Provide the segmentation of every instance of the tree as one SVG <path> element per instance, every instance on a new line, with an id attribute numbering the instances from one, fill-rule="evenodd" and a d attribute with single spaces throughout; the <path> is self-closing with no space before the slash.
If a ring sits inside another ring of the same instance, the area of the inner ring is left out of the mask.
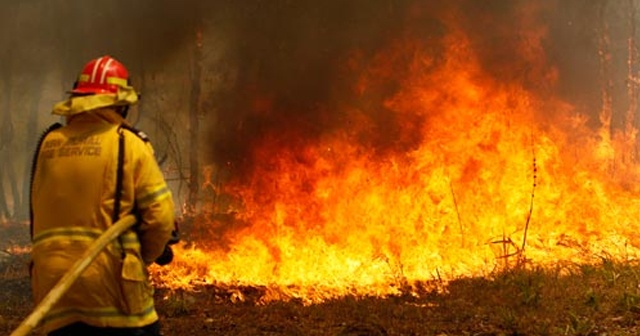
<path id="1" fill-rule="evenodd" d="M 189 110 L 190 144 L 189 157 L 190 169 L 189 186 L 188 205 L 193 211 L 197 211 L 197 204 L 199 193 L 199 177 L 200 173 L 199 168 L 199 123 L 200 107 L 201 85 L 202 63 L 203 59 L 202 50 L 202 26 L 198 25 L 196 29 L 196 39 L 193 51 L 191 79 L 191 91 L 189 105 Z"/>

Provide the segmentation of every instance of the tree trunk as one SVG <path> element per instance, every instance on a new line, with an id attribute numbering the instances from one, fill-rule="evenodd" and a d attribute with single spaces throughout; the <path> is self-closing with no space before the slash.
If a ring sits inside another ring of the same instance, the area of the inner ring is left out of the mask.
<path id="1" fill-rule="evenodd" d="M 42 87 L 44 83 L 44 78 L 41 78 L 33 82 L 40 84 L 33 87 L 31 104 L 29 108 L 29 115 L 26 134 L 27 136 L 25 141 L 26 147 L 32 155 L 28 158 L 32 158 L 35 153 L 38 137 L 39 104 L 42 97 Z M 22 191 L 20 201 L 16 206 L 17 211 L 16 216 L 20 219 L 26 219 L 29 215 L 29 208 L 31 169 L 32 164 L 29 160 L 25 165 L 23 176 Z"/>
<path id="2" fill-rule="evenodd" d="M 200 106 L 201 84 L 202 62 L 202 40 L 201 29 L 198 27 L 196 31 L 196 44 L 193 56 L 191 77 L 190 112 L 189 118 L 190 132 L 190 149 L 189 156 L 190 168 L 189 187 L 188 204 L 191 210 L 196 211 L 199 192 L 199 177 L 200 173 L 199 168 L 199 122 Z"/>
<path id="3" fill-rule="evenodd" d="M 0 123 L 0 191 L 3 195 L 0 199 L 0 214 L 5 218 L 12 218 L 13 214 L 9 205 L 9 199 L 14 190 L 12 179 L 15 178 L 13 171 L 13 161 L 11 157 L 11 145 L 13 138 L 13 127 L 10 108 L 11 108 L 11 97 L 12 93 L 9 85 L 11 77 L 11 64 L 7 64 L 7 73 L 2 74 L 3 86 L 3 94 L 5 97 L 1 111 Z M 9 183 L 10 189 L 8 191 L 5 182 Z M 15 205 L 15 198 L 13 202 Z"/>
<path id="4" fill-rule="evenodd" d="M 5 143 L 5 137 L 4 135 L 0 137 L 0 205 L 0 218 L 10 218 L 11 214 L 9 210 L 9 206 L 7 200 L 5 186 L 4 182 L 5 178 L 4 174 L 1 172 L 5 171 L 5 166 L 9 164 L 6 159 L 5 151 L 8 151 L 8 143 Z M 9 103 L 9 93 L 5 92 L 5 97 L 3 106 L 2 111 L 7 111 Z M 3 118 L 0 121 L 0 129 L 4 130 L 5 124 L 10 121 Z M 3 115 L 8 112 L 3 112 L 2 115 Z"/>
<path id="5" fill-rule="evenodd" d="M 611 76 L 611 58 L 610 35 L 609 26 L 606 15 L 607 1 L 599 2 L 598 13 L 599 26 L 598 29 L 598 51 L 600 58 L 600 67 L 599 69 L 602 82 L 601 91 L 602 106 L 599 117 L 602 126 L 601 134 L 608 142 L 611 138 L 612 126 L 612 92 L 613 82 Z"/>
<path id="6" fill-rule="evenodd" d="M 637 159 L 637 150 L 636 139 L 637 135 L 635 115 L 637 111 L 638 103 L 638 86 L 636 73 L 637 49 L 635 41 L 636 29 L 635 20 L 636 16 L 635 12 L 637 8 L 633 0 L 629 0 L 628 5 L 627 24 L 628 28 L 627 45 L 627 88 L 628 108 L 625 120 L 625 140 L 629 147 L 625 149 L 626 153 L 630 158 L 628 163 L 634 163 Z"/>

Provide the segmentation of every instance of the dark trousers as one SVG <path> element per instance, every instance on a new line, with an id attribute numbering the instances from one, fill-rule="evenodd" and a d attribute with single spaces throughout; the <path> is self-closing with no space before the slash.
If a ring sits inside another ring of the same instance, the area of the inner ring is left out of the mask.
<path id="1" fill-rule="evenodd" d="M 124 336 L 160 336 L 160 324 L 158 321 L 154 323 L 143 327 L 135 328 L 101 328 L 92 326 L 82 323 L 75 323 L 56 330 L 48 334 L 48 336 Z"/>

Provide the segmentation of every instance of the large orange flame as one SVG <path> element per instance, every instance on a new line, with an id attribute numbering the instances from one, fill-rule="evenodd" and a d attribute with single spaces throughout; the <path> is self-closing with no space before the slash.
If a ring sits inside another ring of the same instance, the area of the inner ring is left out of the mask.
<path id="1" fill-rule="evenodd" d="M 624 258 L 637 255 L 640 244 L 635 233 L 640 210 L 638 191 L 639 166 L 632 160 L 621 159 L 635 148 L 635 132 L 610 136 L 608 126 L 594 131 L 587 126 L 587 115 L 542 90 L 530 91 L 514 68 L 513 80 L 498 80 L 484 71 L 465 33 L 452 25 L 444 41 L 444 53 L 434 57 L 423 42 L 407 38 L 375 57 L 373 63 L 360 65 L 357 52 L 350 61 L 351 69 L 362 71 L 353 91 L 359 107 L 343 107 L 343 126 L 312 142 L 300 140 L 301 134 L 272 134 L 253 151 L 259 165 L 243 183 L 229 182 L 223 190 L 243 201 L 235 219 L 248 224 L 224 234 L 225 248 L 192 246 L 180 250 L 172 267 L 156 270 L 171 287 L 187 287 L 197 282 L 265 286 L 274 289 L 271 299 L 298 297 L 310 302 L 347 294 L 389 295 L 416 281 L 488 274 L 497 267 L 519 259 L 546 266 L 560 262 L 591 262 L 603 255 Z M 404 129 L 391 140 L 401 144 L 385 152 L 360 140 L 385 129 L 373 128 L 366 102 L 375 86 L 398 73 L 389 67 L 399 58 L 408 60 L 397 91 L 382 100 L 382 108 L 393 113 L 394 121 Z M 546 65 L 540 42 L 546 30 L 531 29 L 521 43 L 522 50 L 514 51 L 533 65 L 537 81 L 551 88 L 558 75 L 554 69 Z"/>

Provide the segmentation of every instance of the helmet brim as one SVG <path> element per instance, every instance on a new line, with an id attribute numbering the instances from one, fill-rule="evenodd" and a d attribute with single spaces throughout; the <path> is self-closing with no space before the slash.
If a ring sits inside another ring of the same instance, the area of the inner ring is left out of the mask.
<path id="1" fill-rule="evenodd" d="M 107 90 L 103 90 L 92 88 L 77 88 L 66 92 L 73 95 L 85 95 L 104 94 L 114 94 L 116 93 Z"/>

